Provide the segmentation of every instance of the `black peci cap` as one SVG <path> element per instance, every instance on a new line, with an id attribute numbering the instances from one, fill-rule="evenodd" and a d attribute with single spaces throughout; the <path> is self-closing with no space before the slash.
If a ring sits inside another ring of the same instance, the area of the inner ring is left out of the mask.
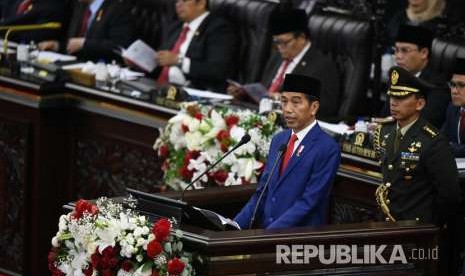
<path id="1" fill-rule="evenodd" d="M 433 38 L 433 33 L 429 30 L 421 27 L 408 25 L 400 25 L 397 36 L 395 40 L 397 42 L 402 42 L 416 44 L 421 48 L 425 48 L 431 49 Z"/>
<path id="2" fill-rule="evenodd" d="M 321 82 L 317 79 L 312 77 L 302 75 L 292 74 L 286 74 L 285 77 L 282 88 L 282 92 L 294 92 L 303 93 L 312 96 L 319 101 L 320 95 Z"/>
<path id="3" fill-rule="evenodd" d="M 307 15 L 304 10 L 296 9 L 292 9 L 294 10 L 280 11 L 273 12 L 270 18 L 270 23 L 271 33 L 274 35 L 279 35 L 285 33 L 293 32 L 298 31 L 305 31 L 306 33 L 308 21 Z"/>

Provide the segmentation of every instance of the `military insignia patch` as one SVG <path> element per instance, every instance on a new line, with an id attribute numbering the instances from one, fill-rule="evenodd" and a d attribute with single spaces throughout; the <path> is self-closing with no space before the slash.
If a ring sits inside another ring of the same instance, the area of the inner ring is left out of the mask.
<path id="1" fill-rule="evenodd" d="M 398 81 L 399 77 L 399 73 L 395 70 L 393 70 L 391 74 L 391 85 L 396 85 Z"/>
<path id="2" fill-rule="evenodd" d="M 438 134 L 439 133 L 428 126 L 426 124 L 423 128 L 424 131 L 432 137 L 430 138 L 433 138 L 437 136 Z"/>

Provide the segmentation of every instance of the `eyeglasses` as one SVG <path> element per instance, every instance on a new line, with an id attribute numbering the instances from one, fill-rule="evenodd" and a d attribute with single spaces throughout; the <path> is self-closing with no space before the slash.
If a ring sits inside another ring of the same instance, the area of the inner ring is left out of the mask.
<path id="1" fill-rule="evenodd" d="M 396 53 L 407 54 L 413 51 L 419 51 L 419 49 L 404 47 L 392 47 L 393 52 Z"/>
<path id="2" fill-rule="evenodd" d="M 454 89 L 454 88 L 462 90 L 465 89 L 465 82 L 460 82 L 460 81 L 458 82 L 450 81 L 449 80 L 448 85 L 451 88 L 449 89 Z"/>
<path id="3" fill-rule="evenodd" d="M 291 41 L 295 39 L 295 37 L 293 37 L 287 40 L 273 39 L 273 43 L 277 46 L 286 47 Z"/>

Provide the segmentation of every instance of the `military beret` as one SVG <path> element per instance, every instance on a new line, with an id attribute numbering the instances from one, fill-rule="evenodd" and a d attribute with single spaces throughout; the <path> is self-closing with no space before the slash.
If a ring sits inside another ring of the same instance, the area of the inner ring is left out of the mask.
<path id="1" fill-rule="evenodd" d="M 455 74 L 461 75 L 465 75 L 465 59 L 463 58 L 457 58 L 452 73 Z"/>
<path id="2" fill-rule="evenodd" d="M 433 39 L 433 33 L 429 30 L 421 27 L 408 25 L 400 25 L 395 42 L 402 42 L 415 44 L 422 48 L 425 47 L 429 49 L 431 48 Z"/>
<path id="3" fill-rule="evenodd" d="M 277 11 L 273 13 L 270 17 L 270 23 L 271 33 L 274 35 L 279 35 L 285 33 L 293 32 L 298 31 L 306 31 L 307 29 L 308 19 L 306 14 L 304 10 L 296 9 L 291 10 L 283 11 Z"/>
<path id="4" fill-rule="evenodd" d="M 303 93 L 311 96 L 318 100 L 319 100 L 320 94 L 321 83 L 318 79 L 311 77 L 302 75 L 292 74 L 286 74 L 285 77 L 282 88 L 282 92 L 294 92 Z"/>
<path id="5" fill-rule="evenodd" d="M 390 75 L 389 83 L 389 87 L 386 95 L 398 97 L 404 97 L 415 93 L 422 94 L 424 97 L 431 90 L 435 88 L 434 86 L 425 81 L 421 79 L 416 77 L 405 69 L 398 66 L 393 66 L 389 71 L 389 77 Z"/>

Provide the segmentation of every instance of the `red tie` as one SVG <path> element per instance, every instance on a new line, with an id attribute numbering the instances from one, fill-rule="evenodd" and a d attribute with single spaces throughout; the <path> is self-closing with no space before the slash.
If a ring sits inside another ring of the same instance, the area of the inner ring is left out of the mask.
<path id="1" fill-rule="evenodd" d="M 278 91 L 281 86 L 283 82 L 285 73 L 291 61 L 292 60 L 284 60 L 280 68 L 282 68 L 281 69 L 269 88 L 269 92 L 278 92 Z"/>
<path id="2" fill-rule="evenodd" d="M 18 6 L 16 15 L 17 14 L 18 15 L 24 14 L 29 8 L 32 3 L 32 0 L 26 0 L 22 1 Z"/>
<path id="3" fill-rule="evenodd" d="M 280 168 L 280 174 L 282 174 L 285 170 L 292 156 L 294 148 L 295 143 L 298 139 L 297 135 L 295 134 L 293 134 L 290 139 L 285 153 L 283 161 Z"/>
<path id="4" fill-rule="evenodd" d="M 185 41 L 187 37 L 187 34 L 189 30 L 189 26 L 188 25 L 184 25 L 183 29 L 180 34 L 177 40 L 171 50 L 172 53 L 178 54 L 180 49 L 182 45 Z M 168 82 L 169 70 L 169 66 L 164 66 L 160 75 L 158 79 L 158 83 L 163 84 L 164 84 Z"/>
<path id="5" fill-rule="evenodd" d="M 87 8 L 83 16 L 80 29 L 78 35 L 78 37 L 85 37 L 88 27 L 89 19 L 91 15 L 91 12 L 89 8 Z"/>

